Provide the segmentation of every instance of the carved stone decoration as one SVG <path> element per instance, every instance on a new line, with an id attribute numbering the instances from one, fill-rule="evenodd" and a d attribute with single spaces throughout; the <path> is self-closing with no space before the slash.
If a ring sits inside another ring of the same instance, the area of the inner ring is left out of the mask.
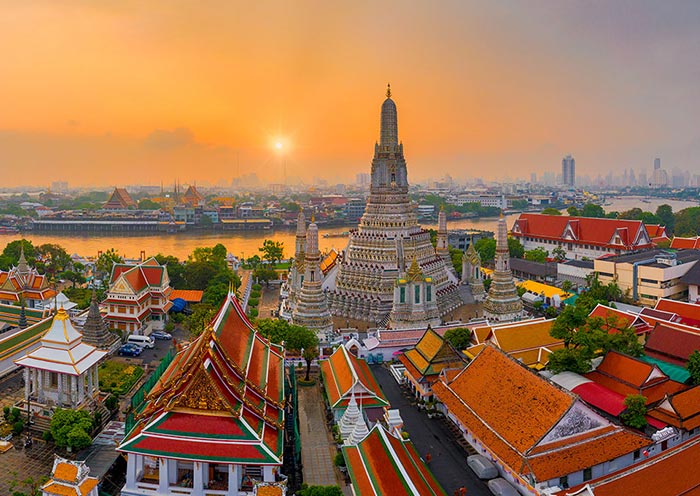
<path id="1" fill-rule="evenodd" d="M 230 411 L 229 406 L 222 400 L 218 389 L 212 382 L 204 369 L 200 369 L 193 378 L 190 384 L 178 400 L 176 401 L 175 406 L 202 410 L 215 411 Z"/>

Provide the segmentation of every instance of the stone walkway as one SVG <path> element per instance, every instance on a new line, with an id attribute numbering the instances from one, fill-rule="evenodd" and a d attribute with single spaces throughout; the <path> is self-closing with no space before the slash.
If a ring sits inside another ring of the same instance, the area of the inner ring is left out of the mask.
<path id="1" fill-rule="evenodd" d="M 44 477 L 50 476 L 54 458 L 54 452 L 52 446 L 39 439 L 34 438 L 33 447 L 26 449 L 12 449 L 0 455 L 0 464 L 2 468 L 0 472 L 0 494 L 5 495 L 11 494 L 11 488 L 13 484 L 29 479 L 36 484 Z M 14 490 L 29 494 L 31 488 L 19 483 Z M 20 443 L 24 436 L 19 436 L 14 442 Z"/>
<path id="2" fill-rule="evenodd" d="M 310 387 L 298 387 L 298 400 L 300 433 L 302 445 L 303 481 L 309 485 L 321 485 L 325 486 L 338 484 L 336 477 L 333 461 L 336 452 L 331 435 L 328 431 L 324 411 L 324 405 L 318 385 Z"/>

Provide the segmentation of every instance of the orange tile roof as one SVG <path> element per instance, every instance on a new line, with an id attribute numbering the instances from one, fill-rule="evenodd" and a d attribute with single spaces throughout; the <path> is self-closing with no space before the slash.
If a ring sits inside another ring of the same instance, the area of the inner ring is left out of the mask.
<path id="1" fill-rule="evenodd" d="M 690 237 L 686 238 L 680 237 L 675 236 L 671 242 L 670 249 L 700 249 L 700 237 Z"/>
<path id="2" fill-rule="evenodd" d="M 588 410 L 574 395 L 563 390 L 522 366 L 492 345 L 488 345 L 467 367 L 448 384 L 439 381 L 433 385 L 433 393 L 491 453 L 511 470 L 522 475 L 531 473 L 539 482 L 570 474 L 621 456 L 650 443 L 647 439 L 609 423 Z M 559 437 L 546 441 L 557 426 L 564 425 L 566 416 L 574 407 L 589 412 L 599 425 L 569 437 Z"/>
<path id="3" fill-rule="evenodd" d="M 53 496 L 81 496 L 74 487 L 71 487 L 63 484 L 59 484 L 54 482 L 51 482 L 41 488 L 45 495 L 46 494 Z"/>
<path id="4" fill-rule="evenodd" d="M 700 305 L 693 303 L 679 301 L 666 299 L 659 299 L 654 309 L 676 314 L 683 318 L 700 323 Z"/>
<path id="5" fill-rule="evenodd" d="M 655 407 L 648 411 L 648 415 L 661 421 L 682 429 L 689 431 L 694 429 L 700 426 L 700 386 L 696 386 L 672 395 L 668 395 Z"/>
<path id="6" fill-rule="evenodd" d="M 700 472 L 696 469 L 700 462 L 700 438 L 696 437 L 661 454 L 647 459 L 642 462 L 594 481 L 588 483 L 593 495 L 600 496 L 644 495 L 651 494 L 658 496 L 698 496 L 700 492 Z M 556 494 L 560 496 L 577 494 L 585 486 L 576 486 Z"/>
<path id="7" fill-rule="evenodd" d="M 53 477 L 55 479 L 68 482 L 75 482 L 78 475 L 78 467 L 72 464 L 68 463 L 58 463 L 54 472 Z"/>
<path id="8" fill-rule="evenodd" d="M 181 298 L 185 301 L 195 303 L 199 303 L 204 295 L 204 291 L 201 291 L 197 289 L 173 289 L 172 294 L 171 292 L 169 298 L 172 302 L 175 298 Z"/>
<path id="9" fill-rule="evenodd" d="M 351 389 L 359 384 L 363 387 L 364 391 L 358 401 L 365 405 L 375 404 L 385 406 L 390 406 L 366 362 L 356 357 L 347 351 L 344 346 L 340 346 L 329 358 L 321 362 L 321 371 L 326 391 L 332 408 L 341 408 L 345 406 L 350 397 Z"/>
<path id="10" fill-rule="evenodd" d="M 502 351 L 511 352 L 537 349 L 544 346 L 552 346 L 564 343 L 561 339 L 554 338 L 549 334 L 555 319 L 541 321 L 540 320 L 529 322 L 515 323 L 506 327 L 502 327 L 494 328 L 492 332 L 494 340 Z"/>

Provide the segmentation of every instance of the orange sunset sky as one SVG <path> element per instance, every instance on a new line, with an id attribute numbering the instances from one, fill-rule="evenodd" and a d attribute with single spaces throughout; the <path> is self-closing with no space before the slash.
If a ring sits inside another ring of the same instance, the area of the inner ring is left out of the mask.
<path id="1" fill-rule="evenodd" d="M 700 2 L 595 1 L 443 2 L 177 1 L 0 1 L 0 186 L 47 185 L 59 178 L 75 185 L 171 184 L 176 177 L 182 182 L 227 180 L 252 171 L 264 180 L 279 181 L 281 159 L 272 144 L 283 141 L 288 174 L 310 182 L 315 175 L 333 182 L 353 181 L 357 172 L 368 172 L 379 123 L 379 111 L 387 82 L 391 83 L 399 114 L 399 127 L 412 182 L 449 173 L 456 178 L 529 177 L 530 171 L 559 170 L 562 155 L 572 153 L 577 161 L 577 174 L 593 176 L 630 167 L 649 170 L 656 155 L 662 157 L 664 166 L 700 173 L 700 104 Z"/>

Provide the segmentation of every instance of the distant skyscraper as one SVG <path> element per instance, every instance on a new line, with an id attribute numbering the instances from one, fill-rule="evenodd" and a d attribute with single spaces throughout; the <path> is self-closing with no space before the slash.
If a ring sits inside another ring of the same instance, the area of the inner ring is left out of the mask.
<path id="1" fill-rule="evenodd" d="M 370 183 L 370 174 L 368 173 L 360 173 L 356 174 L 356 185 L 361 186 L 368 186 Z"/>
<path id="2" fill-rule="evenodd" d="M 534 171 L 530 176 L 530 183 L 532 184 L 536 184 L 537 182 L 537 175 Z"/>
<path id="3" fill-rule="evenodd" d="M 655 158 L 654 161 L 654 170 L 658 170 L 661 169 L 661 159 L 659 158 Z"/>
<path id="4" fill-rule="evenodd" d="M 562 184 L 565 186 L 575 186 L 575 159 L 570 155 L 568 155 L 562 159 Z"/>

